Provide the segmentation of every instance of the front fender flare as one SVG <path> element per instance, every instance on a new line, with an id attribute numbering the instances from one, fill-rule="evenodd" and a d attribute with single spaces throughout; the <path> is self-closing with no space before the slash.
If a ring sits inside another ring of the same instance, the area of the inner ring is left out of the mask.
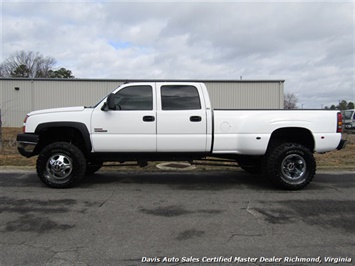
<path id="1" fill-rule="evenodd" d="M 44 130 L 50 128 L 74 128 L 76 129 L 82 134 L 85 145 L 85 147 L 89 153 L 91 152 L 92 148 L 92 147 L 89 130 L 85 124 L 80 122 L 46 122 L 48 123 L 43 123 L 38 125 L 35 130 L 35 133 L 39 135 Z"/>

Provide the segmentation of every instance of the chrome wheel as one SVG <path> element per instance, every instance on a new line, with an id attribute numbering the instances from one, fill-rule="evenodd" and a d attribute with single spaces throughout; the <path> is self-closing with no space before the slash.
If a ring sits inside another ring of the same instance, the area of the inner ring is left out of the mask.
<path id="1" fill-rule="evenodd" d="M 298 184 L 303 182 L 303 177 L 306 171 L 306 163 L 305 159 L 301 156 L 297 154 L 290 154 L 284 158 L 281 164 L 282 178 L 286 181 L 294 184 Z"/>
<path id="2" fill-rule="evenodd" d="M 74 145 L 70 143 L 64 142 L 55 142 L 45 147 L 40 153 L 37 159 L 37 163 L 36 167 L 38 176 L 41 181 L 46 185 L 53 188 L 67 188 L 71 187 L 81 180 L 85 174 L 86 168 L 86 159 L 83 153 L 79 148 Z"/>
<path id="3" fill-rule="evenodd" d="M 57 183 L 63 183 L 67 182 L 70 178 L 70 174 L 72 173 L 73 168 L 73 164 L 71 158 L 66 155 L 62 154 L 53 154 L 48 160 L 46 164 L 46 171 L 44 174 L 45 178 L 47 178 L 50 182 Z"/>
<path id="4" fill-rule="evenodd" d="M 263 164 L 264 171 L 269 178 L 280 188 L 291 190 L 298 190 L 304 188 L 311 182 L 315 175 L 316 169 L 316 161 L 310 149 L 298 143 L 283 143 L 279 144 L 275 143 L 269 149 L 265 156 Z"/>

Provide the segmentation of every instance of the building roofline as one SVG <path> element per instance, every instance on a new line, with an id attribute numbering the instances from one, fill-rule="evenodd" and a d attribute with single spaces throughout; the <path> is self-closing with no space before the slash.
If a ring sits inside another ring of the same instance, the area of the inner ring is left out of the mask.
<path id="1" fill-rule="evenodd" d="M 0 78 L 0 80 L 26 81 L 79 81 L 106 82 L 205 82 L 216 83 L 220 82 L 229 83 L 275 83 L 275 82 L 279 83 L 283 83 L 286 81 L 281 79 L 271 80 L 263 80 L 265 79 L 257 80 L 244 80 L 218 79 L 205 80 L 201 79 L 113 79 L 79 78 L 69 79 L 61 78 Z"/>

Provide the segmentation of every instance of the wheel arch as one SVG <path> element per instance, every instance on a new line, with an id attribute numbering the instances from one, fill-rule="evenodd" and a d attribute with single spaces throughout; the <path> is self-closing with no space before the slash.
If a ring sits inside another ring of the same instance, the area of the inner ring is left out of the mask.
<path id="1" fill-rule="evenodd" d="M 38 125 L 35 130 L 35 133 L 39 135 L 39 142 L 34 152 L 35 154 L 39 154 L 42 149 L 46 146 L 54 142 L 62 141 L 72 143 L 80 148 L 84 154 L 90 153 L 92 148 L 89 131 L 84 123 L 76 122 L 50 122 L 44 123 Z"/>
<path id="2" fill-rule="evenodd" d="M 302 145 L 306 147 L 312 152 L 314 151 L 315 147 L 315 141 L 312 133 L 309 129 L 297 127 L 288 127 L 286 128 L 281 128 L 277 129 L 272 133 L 269 141 L 268 148 L 272 147 L 275 143 L 283 143 L 287 142 L 292 143 L 297 143 Z"/>

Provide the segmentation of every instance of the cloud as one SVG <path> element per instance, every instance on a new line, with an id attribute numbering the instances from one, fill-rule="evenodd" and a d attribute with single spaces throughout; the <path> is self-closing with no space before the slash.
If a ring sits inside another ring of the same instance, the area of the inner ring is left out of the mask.
<path id="1" fill-rule="evenodd" d="M 239 79 L 240 75 L 245 79 L 286 79 L 285 90 L 296 94 L 305 108 L 318 108 L 322 105 L 332 105 L 335 99 L 344 99 L 354 102 L 354 23 L 353 18 L 354 6 L 352 2 L 298 1 L 283 1 L 247 2 L 239 1 L 217 2 L 194 1 L 172 2 L 80 1 L 56 2 L 56 1 L 2 2 L 2 59 L 7 58 L 12 53 L 19 50 L 32 50 L 56 58 L 59 65 L 71 69 L 77 78 L 114 78 L 131 79 L 135 78 L 214 79 Z"/>

